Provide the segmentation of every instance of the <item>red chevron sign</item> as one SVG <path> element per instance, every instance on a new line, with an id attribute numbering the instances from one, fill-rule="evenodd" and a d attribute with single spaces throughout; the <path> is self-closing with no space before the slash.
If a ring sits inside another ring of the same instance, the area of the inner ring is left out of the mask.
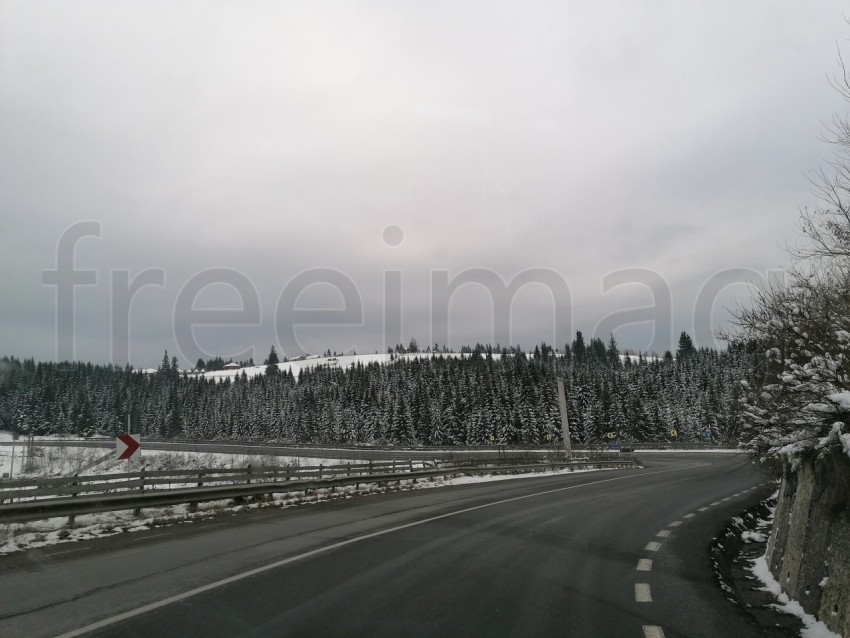
<path id="1" fill-rule="evenodd" d="M 118 436 L 116 439 L 116 451 L 119 460 L 130 459 L 141 447 L 140 435 L 124 434 Z"/>

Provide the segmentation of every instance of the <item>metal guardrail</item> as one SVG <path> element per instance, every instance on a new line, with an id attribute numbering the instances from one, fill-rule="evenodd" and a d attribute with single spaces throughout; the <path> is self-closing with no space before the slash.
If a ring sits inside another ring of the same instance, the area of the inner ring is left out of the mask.
<path id="1" fill-rule="evenodd" d="M 194 470 L 129 473 L 1 482 L 0 487 L 0 523 L 24 522 L 53 517 L 69 517 L 69 523 L 73 524 L 74 516 L 120 510 L 135 510 L 137 516 L 143 507 L 158 507 L 227 499 L 244 499 L 274 494 L 335 488 L 366 483 L 388 483 L 459 474 L 511 473 L 569 468 L 626 468 L 635 466 L 635 460 L 622 458 L 617 460 L 593 459 L 519 465 L 458 463 L 446 464 L 441 467 L 414 469 L 414 461 L 409 461 L 405 472 L 387 472 L 389 464 L 367 464 L 304 468 L 296 475 L 295 468 L 243 468 L 232 470 Z M 358 471 L 371 467 L 372 473 Z M 197 483 L 189 488 L 185 483 Z M 173 488 L 175 484 L 185 486 Z"/>
<path id="2" fill-rule="evenodd" d="M 144 468 L 137 472 L 64 476 L 10 480 L 0 480 L 0 505 L 6 502 L 56 497 L 77 496 L 88 493 L 113 493 L 117 491 L 137 490 L 143 492 L 147 489 L 172 489 L 172 486 L 182 487 L 256 482 L 272 483 L 309 478 L 331 478 L 342 474 L 346 476 L 396 473 L 400 471 L 412 472 L 417 465 L 419 469 L 427 469 L 425 462 L 409 460 L 353 464 L 306 466 L 301 467 L 285 466 L 254 467 L 250 464 L 243 468 L 222 469 L 208 468 L 177 470 L 150 471 Z M 436 467 L 436 462 L 429 467 Z"/>

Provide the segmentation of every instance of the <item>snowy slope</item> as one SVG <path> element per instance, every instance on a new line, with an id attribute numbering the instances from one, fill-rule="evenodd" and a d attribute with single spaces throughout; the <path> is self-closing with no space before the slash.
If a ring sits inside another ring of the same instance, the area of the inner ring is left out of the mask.
<path id="1" fill-rule="evenodd" d="M 384 353 L 349 355 L 344 355 L 325 357 L 312 355 L 302 360 L 281 363 L 277 366 L 280 371 L 290 371 L 297 378 L 301 370 L 309 370 L 321 366 L 339 367 L 344 369 L 361 364 L 365 366 L 371 363 L 387 364 L 400 359 L 408 360 L 427 359 L 432 357 L 447 358 L 458 358 L 472 356 L 471 354 L 454 352 L 440 353 L 420 352 L 416 353 L 396 354 L 391 360 L 391 355 Z M 206 378 L 219 379 L 232 378 L 243 373 L 248 377 L 253 377 L 265 373 L 266 365 L 260 365 L 234 370 L 224 370 L 207 372 L 202 375 Z M 638 363 L 640 357 L 636 354 L 620 355 L 621 362 L 628 358 L 634 363 Z M 643 358 L 647 363 L 660 360 L 660 358 L 643 354 Z M 501 358 L 501 353 L 494 352 L 492 356 L 495 360 Z M 155 372 L 155 370 L 145 370 L 145 372 Z M 555 356 L 564 356 L 561 352 Z M 534 355 L 531 353 L 526 354 L 530 357 Z"/>
<path id="2" fill-rule="evenodd" d="M 277 367 L 281 371 L 290 371 L 297 378 L 301 370 L 308 369 L 313 369 L 319 366 L 339 367 L 344 369 L 361 364 L 365 366 L 371 363 L 387 364 L 391 362 L 391 354 L 364 354 L 362 355 L 341 355 L 333 357 L 312 357 L 302 360 L 279 363 Z M 266 366 L 262 365 L 234 370 L 226 370 L 203 373 L 203 377 L 217 379 L 232 378 L 243 373 L 250 377 L 265 373 Z M 392 361 L 403 359 L 408 360 L 427 359 L 433 356 L 444 358 L 457 358 L 470 356 L 469 354 L 453 353 L 434 353 L 420 352 L 394 355 Z M 493 353 L 494 359 L 500 357 L 499 353 Z"/>

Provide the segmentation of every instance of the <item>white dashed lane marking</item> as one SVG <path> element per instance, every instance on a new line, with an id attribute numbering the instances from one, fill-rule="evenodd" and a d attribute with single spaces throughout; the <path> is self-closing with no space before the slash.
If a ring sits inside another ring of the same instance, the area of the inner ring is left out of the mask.
<path id="1" fill-rule="evenodd" d="M 653 562 L 652 559 L 641 558 L 643 559 L 639 559 L 636 569 L 638 571 L 651 571 Z"/>
<path id="2" fill-rule="evenodd" d="M 722 502 L 718 501 L 716 501 L 711 503 L 711 506 L 716 506 L 720 504 Z"/>
<path id="3" fill-rule="evenodd" d="M 646 583 L 636 583 L 634 587 L 635 593 L 635 598 L 636 602 L 647 603 L 652 601 L 650 587 L 650 585 Z"/>
<path id="4" fill-rule="evenodd" d="M 674 521 L 670 523 L 669 522 L 668 527 L 677 527 L 681 525 L 681 521 Z"/>
<path id="5" fill-rule="evenodd" d="M 650 542 L 646 545 L 645 549 L 648 551 L 652 551 L 655 552 L 659 550 L 661 546 L 661 543 L 657 542 Z"/>
<path id="6" fill-rule="evenodd" d="M 665 638 L 665 635 L 661 627 L 657 626 L 652 626 L 644 625 L 643 628 L 645 638 Z"/>
<path id="7" fill-rule="evenodd" d="M 698 509 L 698 512 L 703 512 L 708 510 L 709 508 L 707 505 L 706 507 L 702 507 Z"/>
<path id="8" fill-rule="evenodd" d="M 658 537 L 666 538 L 667 537 L 671 534 L 670 530 L 661 530 L 655 535 Z"/>
<path id="9" fill-rule="evenodd" d="M 690 513 L 683 516 L 684 519 L 689 519 L 694 517 L 695 515 L 694 513 Z"/>

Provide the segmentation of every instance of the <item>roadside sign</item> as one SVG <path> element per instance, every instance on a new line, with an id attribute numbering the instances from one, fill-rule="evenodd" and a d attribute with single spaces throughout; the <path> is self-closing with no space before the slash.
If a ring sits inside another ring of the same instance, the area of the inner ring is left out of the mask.
<path id="1" fill-rule="evenodd" d="M 675 438 L 678 436 L 678 432 L 675 428 L 670 430 L 670 435 Z"/>
<path id="2" fill-rule="evenodd" d="M 120 460 L 130 459 L 141 447 L 140 435 L 136 434 L 124 434 L 118 436 L 116 439 L 116 450 L 117 458 Z"/>
<path id="3" fill-rule="evenodd" d="M 141 427 L 140 414 L 138 408 L 133 408 L 126 416 L 127 432 L 131 434 L 139 434 L 141 431 Z"/>

